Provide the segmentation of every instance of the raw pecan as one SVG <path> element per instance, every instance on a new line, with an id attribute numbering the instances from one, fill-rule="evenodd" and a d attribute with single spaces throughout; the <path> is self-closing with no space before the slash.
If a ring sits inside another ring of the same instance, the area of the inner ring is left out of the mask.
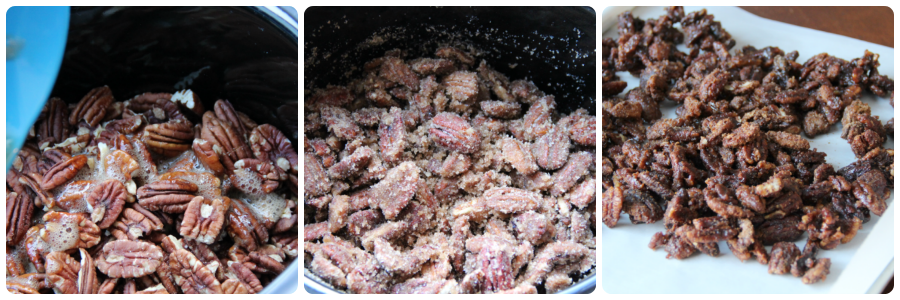
<path id="1" fill-rule="evenodd" d="M 81 258 L 76 287 L 79 294 L 96 294 L 100 285 L 97 280 L 96 271 L 94 260 L 84 248 L 79 249 Z"/>
<path id="2" fill-rule="evenodd" d="M 127 108 L 137 113 L 145 114 L 150 124 L 154 124 L 166 122 L 170 120 L 181 119 L 185 119 L 184 115 L 180 111 L 175 103 L 171 101 L 172 94 L 166 93 L 145 93 L 136 96 L 128 102 Z"/>
<path id="3" fill-rule="evenodd" d="M 523 118 L 524 137 L 526 141 L 531 141 L 547 133 L 552 126 L 551 115 L 555 111 L 556 103 L 553 96 L 546 96 L 541 98 L 533 104 L 526 113 Z"/>
<path id="4" fill-rule="evenodd" d="M 249 132 L 252 128 L 247 128 L 238 115 L 231 103 L 227 100 L 217 100 L 214 105 L 214 109 L 216 117 L 222 121 L 232 126 L 232 127 L 237 133 L 237 134 L 246 139 Z"/>
<path id="5" fill-rule="evenodd" d="M 405 162 L 388 171 L 384 178 L 378 183 L 371 188 L 371 201 L 375 201 L 381 209 L 386 219 L 391 220 L 395 219 L 400 212 L 414 195 L 419 178 L 419 168 L 412 162 Z"/>
<path id="6" fill-rule="evenodd" d="M 478 133 L 466 120 L 455 114 L 445 112 L 437 115 L 432 119 L 432 123 L 428 131 L 430 136 L 436 144 L 449 150 L 464 153 L 473 153 L 479 149 L 480 143 L 480 137 Z"/>
<path id="7" fill-rule="evenodd" d="M 16 192 L 7 193 L 6 202 L 7 209 L 6 214 L 6 240 L 8 246 L 15 246 L 23 239 L 31 223 L 34 206 L 32 201 L 26 193 L 20 194 Z"/>
<path id="8" fill-rule="evenodd" d="M 69 125 L 76 125 L 82 120 L 86 121 L 91 127 L 97 126 L 104 117 L 106 113 L 107 108 L 114 100 L 111 90 L 107 85 L 102 87 L 94 88 L 83 97 L 69 116 Z"/>
<path id="9" fill-rule="evenodd" d="M 92 206 L 91 220 L 97 224 L 100 229 L 106 229 L 117 219 L 124 206 L 127 195 L 125 185 L 119 181 L 114 179 L 110 179 L 96 185 L 87 197 L 87 202 Z"/>
<path id="10" fill-rule="evenodd" d="M 557 126 L 552 126 L 550 130 L 545 134 L 537 139 L 535 143 L 532 147 L 537 163 L 540 167 L 546 170 L 554 170 L 558 169 L 564 165 L 568 159 L 570 143 L 569 137 Z"/>
<path id="11" fill-rule="evenodd" d="M 256 159 L 243 159 L 238 161 L 234 165 L 234 170 L 231 179 L 232 185 L 242 191 L 248 194 L 261 196 L 272 192 L 280 186 L 278 181 L 285 174 L 268 162 Z"/>
<path id="12" fill-rule="evenodd" d="M 140 166 L 129 154 L 121 150 L 114 150 L 107 155 L 103 149 L 105 146 L 101 145 L 101 156 L 103 156 L 103 163 L 102 168 L 104 169 L 107 176 L 125 183 L 128 193 L 135 194 L 135 184 L 132 180 L 132 175 Z"/>
<path id="13" fill-rule="evenodd" d="M 265 227 L 260 224 L 255 216 L 247 206 L 240 201 L 232 201 L 232 208 L 228 210 L 226 216 L 228 220 L 226 224 L 228 234 L 234 239 L 235 244 L 249 251 L 254 251 L 268 240 L 268 233 Z"/>
<path id="14" fill-rule="evenodd" d="M 255 274 L 241 263 L 237 263 L 233 261 L 227 262 L 227 266 L 230 272 L 234 275 L 233 279 L 237 281 L 246 288 L 248 292 L 253 293 L 258 293 L 262 291 L 263 287 L 261 283 Z M 223 284 L 223 288 L 225 288 L 224 283 Z"/>
<path id="15" fill-rule="evenodd" d="M 87 156 L 83 155 L 78 155 L 54 165 L 43 177 L 43 179 L 40 184 L 40 188 L 44 190 L 50 190 L 72 179 L 87 163 Z"/>
<path id="16" fill-rule="evenodd" d="M 170 255 L 169 260 L 169 268 L 175 278 L 176 284 L 179 285 L 184 293 L 190 293 L 217 294 L 222 293 L 220 283 L 215 277 L 213 273 L 205 266 L 191 253 L 184 249 L 180 249 Z"/>
<path id="17" fill-rule="evenodd" d="M 30 143 L 26 143 L 12 162 L 12 168 L 21 173 L 34 173 L 43 174 L 48 168 L 41 170 L 39 164 L 42 163 L 40 150 L 34 147 Z"/>
<path id="18" fill-rule="evenodd" d="M 220 158 L 227 171 L 231 171 L 235 162 L 241 159 L 250 158 L 252 154 L 243 137 L 237 133 L 233 127 L 221 120 L 217 118 L 213 112 L 209 111 L 203 115 L 203 124 L 201 134 L 201 138 L 214 144 L 213 148 Z"/>
<path id="19" fill-rule="evenodd" d="M 213 243 L 218 235 L 225 219 L 224 212 L 226 208 L 222 199 L 212 199 L 196 196 L 188 205 L 184 213 L 184 218 L 179 229 L 179 233 L 186 238 L 209 244 Z"/>
<path id="20" fill-rule="evenodd" d="M 536 208 L 538 204 L 542 202 L 542 198 L 539 194 L 516 188 L 505 187 L 491 188 L 482 194 L 484 206 L 492 210 L 504 213 L 511 213 L 532 210 Z"/>
<path id="21" fill-rule="evenodd" d="M 189 89 L 185 89 L 177 92 L 172 95 L 170 100 L 178 105 L 181 110 L 185 111 L 189 111 L 199 118 L 202 114 L 206 111 L 204 106 L 202 102 L 199 98 L 196 93 Z"/>
<path id="22" fill-rule="evenodd" d="M 273 126 L 268 124 L 264 124 L 258 126 L 252 130 L 249 141 L 254 154 L 259 159 L 267 160 L 277 167 L 286 172 L 290 171 L 294 174 L 298 174 L 299 170 L 298 157 L 297 151 L 293 147 L 291 142 L 283 133 Z"/>
<path id="23" fill-rule="evenodd" d="M 154 231 L 158 231 L 162 230 L 164 225 L 161 219 L 140 205 L 136 204 L 131 208 L 125 208 L 122 213 L 122 216 L 112 224 L 110 231 L 117 239 L 124 240 L 136 240 Z"/>
<path id="24" fill-rule="evenodd" d="M 55 292 L 59 294 L 78 294 L 77 284 L 78 275 L 80 268 L 80 264 L 68 254 L 64 252 L 55 251 L 46 255 L 46 270 L 47 278 Z"/>
<path id="25" fill-rule="evenodd" d="M 514 138 L 506 137 L 501 140 L 500 143 L 504 160 L 508 162 L 520 173 L 527 175 L 534 173 L 538 170 L 537 166 L 532 155 L 532 151 L 530 151 L 528 146 L 524 144 L 520 141 Z"/>
<path id="26" fill-rule="evenodd" d="M 283 271 L 285 267 L 283 263 L 285 257 L 282 251 L 272 245 L 266 245 L 255 251 L 250 252 L 248 256 L 249 260 L 248 261 L 255 265 L 254 271 L 260 273 L 279 274 Z"/>
<path id="27" fill-rule="evenodd" d="M 194 138 L 193 125 L 185 119 L 176 119 L 163 123 L 150 125 L 145 128 L 141 141 L 142 140 L 150 150 L 168 157 L 173 157 L 190 148 Z"/>
<path id="28" fill-rule="evenodd" d="M 138 203 L 150 210 L 161 210 L 167 213 L 182 213 L 187 208 L 187 204 L 193 199 L 198 190 L 198 185 L 184 179 L 166 179 L 157 181 L 143 186 L 137 190 Z"/>
<path id="29" fill-rule="evenodd" d="M 215 275 L 218 280 L 224 280 L 226 271 L 221 261 L 211 247 L 217 245 L 209 245 L 190 239 L 185 239 L 183 242 L 183 248 L 189 251 L 205 266 Z"/>
<path id="30" fill-rule="evenodd" d="M 66 152 L 59 149 L 46 149 L 41 156 L 41 160 L 38 164 L 37 168 L 39 174 L 44 174 L 51 169 L 56 164 L 62 161 L 69 160 L 72 156 Z"/>
<path id="31" fill-rule="evenodd" d="M 215 145 L 203 139 L 194 139 L 192 149 L 197 157 L 204 165 L 217 174 L 221 174 L 225 173 L 225 168 L 223 165 L 218 153 L 214 149 Z"/>
<path id="32" fill-rule="evenodd" d="M 53 97 L 48 102 L 41 113 L 42 117 L 37 126 L 36 131 L 36 137 L 39 144 L 48 143 L 51 145 L 59 143 L 63 141 L 68 137 L 70 130 L 70 125 L 67 120 L 69 115 L 67 104 L 59 98 Z"/>
<path id="33" fill-rule="evenodd" d="M 393 164 L 399 160 L 407 143 L 406 139 L 407 135 L 406 127 L 404 124 L 402 110 L 393 106 L 388 114 L 384 114 L 378 129 L 378 141 L 381 151 L 382 158 L 387 162 Z"/>
<path id="34" fill-rule="evenodd" d="M 31 227 L 26 234 L 25 246 L 26 252 L 29 258 L 39 272 L 44 272 L 44 260 L 43 256 L 47 253 L 54 251 L 65 251 L 77 248 L 89 248 L 100 243 L 100 230 L 89 218 L 88 214 L 78 213 L 70 213 L 50 211 L 43 215 L 43 220 L 44 224 L 41 224 Z"/>
<path id="35" fill-rule="evenodd" d="M 119 278 L 138 278 L 154 272 L 163 261 L 163 253 L 161 249 L 155 245 L 147 242 L 139 241 L 118 240 L 112 241 L 104 245 L 96 263 L 99 270 L 110 277 Z"/>
<path id="36" fill-rule="evenodd" d="M 16 185 L 21 189 L 20 194 L 26 193 L 24 187 L 29 188 L 35 196 L 33 200 L 35 204 L 39 206 L 42 205 L 48 209 L 56 206 L 53 196 L 46 190 L 41 187 L 41 183 L 44 179 L 40 175 L 35 173 L 21 174 L 10 174 L 16 172 L 9 172 L 8 171 L 8 178 L 13 179 L 18 181 Z M 9 175 L 13 175 L 11 178 Z"/>

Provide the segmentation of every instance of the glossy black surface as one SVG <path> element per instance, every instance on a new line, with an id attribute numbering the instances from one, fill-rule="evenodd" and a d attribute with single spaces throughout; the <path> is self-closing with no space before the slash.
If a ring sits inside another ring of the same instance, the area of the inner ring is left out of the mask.
<path id="1" fill-rule="evenodd" d="M 526 78 L 532 80 L 544 92 L 555 95 L 559 111 L 566 112 L 582 107 L 593 113 L 596 109 L 596 14 L 592 9 L 579 7 L 311 7 L 304 12 L 304 56 L 305 88 L 322 87 L 328 84 L 346 84 L 349 78 L 359 75 L 359 70 L 348 74 L 344 72 L 382 55 L 387 50 L 396 48 L 409 50 L 409 57 L 432 56 L 437 46 L 445 43 L 469 45 L 484 52 L 483 56 L 492 67 L 508 76 L 512 80 Z"/>
<path id="2" fill-rule="evenodd" d="M 261 124 L 269 123 L 277 126 L 297 144 L 298 41 L 296 35 L 253 8 L 211 7 L 73 7 L 67 44 L 63 64 L 52 94 L 68 102 L 77 102 L 91 89 L 98 86 L 109 85 L 116 99 L 122 101 L 144 92 L 172 92 L 189 87 L 199 96 L 207 109 L 211 109 L 217 99 L 229 99 L 237 110 L 244 112 Z"/>

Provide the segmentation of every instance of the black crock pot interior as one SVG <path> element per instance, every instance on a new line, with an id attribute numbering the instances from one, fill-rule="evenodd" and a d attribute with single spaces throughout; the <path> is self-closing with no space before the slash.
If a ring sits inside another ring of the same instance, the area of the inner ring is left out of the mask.
<path id="1" fill-rule="evenodd" d="M 298 42 L 294 34 L 266 15 L 252 8 L 219 7 L 72 7 L 69 32 L 63 62 L 51 96 L 58 97 L 69 103 L 77 102 L 92 88 L 108 84 L 118 102 L 144 92 L 173 92 L 186 88 L 191 89 L 200 97 L 206 109 L 211 109 L 217 99 L 226 99 L 260 124 L 268 123 L 280 128 L 297 146 L 298 108 Z"/>
<path id="2" fill-rule="evenodd" d="M 556 96 L 557 110 L 567 114 L 578 108 L 586 108 L 592 115 L 596 110 L 596 15 L 594 9 L 577 7 L 311 7 L 304 12 L 304 88 L 306 92 L 329 85 L 345 85 L 361 74 L 361 66 L 372 59 L 383 56 L 386 50 L 399 49 L 407 51 L 407 57 L 433 57 L 437 47 L 447 44 L 478 50 L 491 67 L 508 76 L 510 80 L 523 79 L 531 80 L 544 92 Z M 304 271 L 306 276 L 325 286 L 330 286 L 309 271 Z M 577 292 L 591 292 L 592 287 Z"/>
<path id="3" fill-rule="evenodd" d="M 512 80 L 526 78 L 533 81 L 542 91 L 556 96 L 559 112 L 568 113 L 577 108 L 584 108 L 593 113 L 596 108 L 596 15 L 593 9 L 578 7 L 317 7 L 310 7 L 304 13 L 304 54 L 305 90 L 324 87 L 329 84 L 342 85 L 360 74 L 359 66 L 370 60 L 384 55 L 385 51 L 396 48 L 408 50 L 408 57 L 433 56 L 436 48 L 444 44 L 471 46 L 484 52 L 482 56 L 493 68 L 506 75 Z"/>

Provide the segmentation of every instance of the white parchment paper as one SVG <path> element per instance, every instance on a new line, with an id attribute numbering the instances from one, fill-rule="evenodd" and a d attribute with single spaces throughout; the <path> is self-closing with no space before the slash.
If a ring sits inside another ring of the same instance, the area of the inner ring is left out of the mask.
<path id="1" fill-rule="evenodd" d="M 654 251 L 647 247 L 654 232 L 664 231 L 663 223 L 632 225 L 625 214 L 613 230 L 602 225 L 602 289 L 610 293 L 864 293 L 870 289 L 887 267 L 892 264 L 894 252 L 894 204 L 891 196 L 887 211 L 880 217 L 873 215 L 851 242 L 827 251 L 820 250 L 818 256 L 832 258 L 831 273 L 825 281 L 811 285 L 804 285 L 800 279 L 789 275 L 771 275 L 767 273 L 767 267 L 752 259 L 742 263 L 730 251 L 724 241 L 718 245 L 722 254 L 712 257 L 699 253 L 685 260 L 665 259 L 666 252 L 661 249 Z M 776 46 L 787 52 L 798 50 L 801 64 L 814 55 L 824 52 L 848 60 L 862 56 L 866 49 L 880 55 L 880 73 L 894 78 L 894 54 L 891 48 L 847 37 L 796 26 L 762 18 L 735 7 L 706 7 L 707 11 L 715 17 L 737 42 L 732 50 L 739 49 L 745 45 L 752 45 L 759 49 L 768 46 Z M 811 146 L 827 154 L 826 160 L 838 169 L 857 160 L 846 140 L 840 138 L 841 128 L 839 123 L 828 133 L 810 140 Z M 883 123 L 894 117 L 894 110 L 887 98 L 879 98 L 867 93 L 861 98 L 871 106 L 873 115 L 879 116 Z M 632 10 L 634 15 L 643 19 L 656 18 L 666 13 L 662 7 L 637 7 Z M 623 93 L 639 85 L 639 79 L 626 72 L 617 73 L 629 85 Z M 662 107 L 664 118 L 675 118 L 675 102 L 664 101 Z M 618 37 L 614 26 L 603 28 L 603 37 Z M 616 11 L 608 8 L 603 15 L 603 24 L 607 24 L 607 12 Z M 805 235 L 796 244 L 802 249 L 806 239 Z M 893 148 L 893 139 L 889 138 L 885 148 Z M 685 7 L 686 14 L 701 7 Z M 679 50 L 687 52 L 687 48 L 679 44 Z"/>

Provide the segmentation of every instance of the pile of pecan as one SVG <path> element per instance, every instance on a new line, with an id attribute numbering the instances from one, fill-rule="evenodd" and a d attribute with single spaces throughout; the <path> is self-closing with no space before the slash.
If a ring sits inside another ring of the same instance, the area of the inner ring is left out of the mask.
<path id="1" fill-rule="evenodd" d="M 884 144 L 893 134 L 893 118 L 884 125 L 859 98 L 865 92 L 893 99 L 893 80 L 878 73 L 878 55 L 866 51 L 862 57 L 848 61 L 821 53 L 802 64 L 797 62 L 798 51 L 786 52 L 774 46 L 760 49 L 748 46 L 732 51 L 735 41 L 705 10 L 685 14 L 682 7 L 671 7 L 658 19 L 641 20 L 627 12 L 618 16 L 618 41 L 609 38 L 602 40 L 603 96 L 602 144 L 603 222 L 610 228 L 616 226 L 621 213 L 627 214 L 633 224 L 663 222 L 666 230 L 651 237 L 650 249 L 664 248 L 668 258 L 686 259 L 698 251 L 716 257 L 722 241 L 741 262 L 755 257 L 772 274 L 792 274 L 808 284 L 824 281 L 831 265 L 829 258 L 817 258 L 818 249 L 828 250 L 850 241 L 870 218 L 870 214 L 882 215 L 893 187 L 894 149 L 884 149 Z M 807 138 L 830 132 L 839 121 L 843 126 L 842 138 L 846 138 L 858 161 L 838 169 L 825 161 L 826 154 L 811 148 Z M 665 98 L 678 103 L 676 119 L 662 119 L 659 105 Z M 640 84 L 620 97 L 627 85 L 616 76 L 620 70 L 640 77 Z M 806 233 L 807 240 L 802 252 L 794 243 Z M 684 42 L 690 53 L 679 52 L 674 46 Z"/>
<path id="2" fill-rule="evenodd" d="M 108 86 L 92 89 L 78 104 L 69 105 L 57 97 L 48 101 L 6 177 L 7 202 L 6 251 L 7 289 L 13 293 L 239 293 L 259 293 L 296 258 L 298 242 L 297 196 L 298 154 L 290 140 L 273 125 L 256 123 L 225 100 L 215 101 L 214 110 L 206 111 L 198 96 L 188 89 L 177 93 L 145 93 L 123 102 L 116 102 Z"/>
<path id="3" fill-rule="evenodd" d="M 557 99 L 540 91 L 530 80 L 510 80 L 482 60 L 476 65 L 476 55 L 447 45 L 436 50 L 434 57 L 410 58 L 397 48 L 363 65 L 363 76 L 345 85 L 309 91 L 305 101 L 304 218 L 304 261 L 310 273 L 337 289 L 354 293 L 554 293 L 565 289 L 595 270 L 596 117 L 582 108 L 566 115 L 556 111 Z"/>

